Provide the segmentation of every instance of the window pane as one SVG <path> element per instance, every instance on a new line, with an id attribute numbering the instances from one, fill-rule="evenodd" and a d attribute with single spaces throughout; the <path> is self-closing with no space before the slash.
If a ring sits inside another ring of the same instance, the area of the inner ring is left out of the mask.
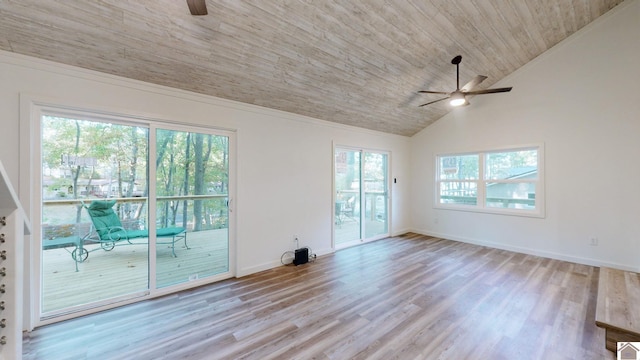
<path id="1" fill-rule="evenodd" d="M 364 172 L 363 176 L 364 180 L 363 184 L 365 201 L 365 238 L 369 238 L 388 233 L 387 212 L 388 205 L 387 188 L 387 154 L 364 152 Z"/>
<path id="2" fill-rule="evenodd" d="M 485 179 L 492 179 L 496 180 L 503 179 L 537 179 L 538 151 L 534 149 L 532 150 L 523 150 L 507 152 L 492 153 L 488 153 L 486 159 L 486 170 Z"/>
<path id="3" fill-rule="evenodd" d="M 100 210 L 109 220 L 113 228 L 139 231 L 147 226 L 147 191 L 148 175 L 147 158 L 148 128 L 107 123 L 79 118 L 70 118 L 45 115 L 41 118 L 42 134 L 41 142 L 42 156 L 42 250 L 41 257 L 42 275 L 41 314 L 65 313 L 74 308 L 90 307 L 94 303 L 125 296 L 141 296 L 148 287 L 148 242 L 140 237 L 130 241 L 115 241 L 100 234 L 96 228 L 107 229 L 107 222 L 100 223 L 90 217 L 89 206 L 94 202 L 114 201 L 112 205 Z"/>
<path id="4" fill-rule="evenodd" d="M 156 283 L 159 288 L 217 275 L 229 271 L 228 208 L 229 138 L 225 136 L 204 133 L 157 129 L 156 134 L 156 160 L 157 230 L 172 235 L 159 238 L 156 252 Z"/>
<path id="5" fill-rule="evenodd" d="M 474 180 L 479 178 L 479 156 L 476 154 L 472 155 L 468 155 L 446 156 L 440 157 L 440 179 Z"/>
<path id="6" fill-rule="evenodd" d="M 361 229 L 360 202 L 361 155 L 360 151 L 346 150 L 335 150 L 335 185 L 336 189 L 335 208 L 335 244 L 340 245 L 361 239 Z"/>
<path id="7" fill-rule="evenodd" d="M 487 184 L 487 191 L 486 206 L 496 208 L 494 207 L 517 209 L 535 209 L 535 197 L 536 193 L 535 188 L 535 183 L 527 182 L 521 182 L 517 183 L 509 182 L 495 182 Z"/>
<path id="8" fill-rule="evenodd" d="M 475 182 L 452 181 L 440 182 L 440 204 L 452 204 L 473 205 L 477 205 L 477 183 Z"/>

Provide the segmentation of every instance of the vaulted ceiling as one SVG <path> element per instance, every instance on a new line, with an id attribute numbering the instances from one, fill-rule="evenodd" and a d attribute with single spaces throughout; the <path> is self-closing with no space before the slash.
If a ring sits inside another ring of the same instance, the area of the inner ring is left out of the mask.
<path id="1" fill-rule="evenodd" d="M 446 101 L 423 107 L 417 105 L 438 99 L 438 95 L 418 94 L 423 89 L 450 91 L 455 90 L 455 69 L 450 60 L 456 55 L 463 55 L 460 71 L 461 86 L 478 74 L 489 76 L 477 89 L 487 88 L 617 5 L 623 0 L 244 0 L 206 0 L 208 16 L 191 16 L 185 0 L 0 0 L 0 49 L 130 78 L 359 127 L 410 136 L 421 130 L 451 110 Z M 506 93 L 489 96 L 510 96 Z"/>

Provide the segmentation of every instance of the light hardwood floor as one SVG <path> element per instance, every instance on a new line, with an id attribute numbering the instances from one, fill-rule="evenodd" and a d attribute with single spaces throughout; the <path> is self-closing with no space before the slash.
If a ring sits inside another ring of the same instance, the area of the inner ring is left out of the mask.
<path id="1" fill-rule="evenodd" d="M 168 296 L 36 329 L 24 338 L 24 359 L 411 359 L 615 359 L 614 354 L 604 349 L 604 331 L 596 327 L 594 319 L 599 268 L 412 234 L 408 234 L 342 250 L 302 266 L 285 266 L 238 279 L 233 279 Z"/>

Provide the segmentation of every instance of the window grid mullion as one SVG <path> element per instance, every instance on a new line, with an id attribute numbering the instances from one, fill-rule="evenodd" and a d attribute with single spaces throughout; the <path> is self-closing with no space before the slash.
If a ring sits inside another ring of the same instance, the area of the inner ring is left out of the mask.
<path id="1" fill-rule="evenodd" d="M 479 166 L 478 187 L 478 202 L 477 206 L 480 208 L 486 208 L 486 190 L 485 167 L 485 161 L 486 153 L 479 153 L 479 161 L 478 168 Z"/>

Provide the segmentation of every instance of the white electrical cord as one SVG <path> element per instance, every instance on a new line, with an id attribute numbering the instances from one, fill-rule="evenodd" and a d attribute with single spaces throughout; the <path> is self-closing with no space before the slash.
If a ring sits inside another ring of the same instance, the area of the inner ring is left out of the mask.
<path id="1" fill-rule="evenodd" d="M 291 264 L 295 256 L 293 251 L 287 251 L 281 255 L 281 262 L 283 265 L 287 265 Z M 289 260 L 285 263 L 285 259 Z M 285 257 L 288 255 L 288 258 Z"/>

